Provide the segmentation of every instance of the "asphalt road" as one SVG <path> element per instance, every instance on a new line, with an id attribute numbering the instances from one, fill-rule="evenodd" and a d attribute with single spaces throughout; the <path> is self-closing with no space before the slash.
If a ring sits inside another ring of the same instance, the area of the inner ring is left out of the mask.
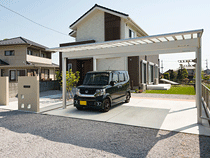
<path id="1" fill-rule="evenodd" d="M 0 109 L 0 157 L 63 157 L 123 157 L 201 157 L 210 157 L 210 137 L 160 130 L 138 127 L 115 124 L 93 121 L 77 119 L 30 113 L 4 110 Z"/>

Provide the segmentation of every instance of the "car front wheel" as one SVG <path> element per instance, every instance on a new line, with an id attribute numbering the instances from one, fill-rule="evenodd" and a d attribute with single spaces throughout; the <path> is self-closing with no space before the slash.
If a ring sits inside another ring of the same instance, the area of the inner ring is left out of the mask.
<path id="1" fill-rule="evenodd" d="M 130 95 L 127 91 L 125 103 L 129 103 L 130 101 Z"/>
<path id="2" fill-rule="evenodd" d="M 105 99 L 104 102 L 104 107 L 103 111 L 106 112 L 108 112 L 110 109 L 111 105 L 109 99 Z"/>

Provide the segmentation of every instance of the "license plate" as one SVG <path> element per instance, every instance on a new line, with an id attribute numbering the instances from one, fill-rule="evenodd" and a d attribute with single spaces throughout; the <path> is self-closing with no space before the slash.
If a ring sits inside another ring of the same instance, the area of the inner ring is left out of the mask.
<path id="1" fill-rule="evenodd" d="M 80 105 L 87 105 L 87 101 L 80 101 Z"/>

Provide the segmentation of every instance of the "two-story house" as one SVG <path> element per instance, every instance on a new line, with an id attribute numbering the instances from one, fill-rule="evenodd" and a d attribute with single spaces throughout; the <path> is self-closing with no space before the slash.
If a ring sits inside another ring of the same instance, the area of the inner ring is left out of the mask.
<path id="1" fill-rule="evenodd" d="M 60 47 L 64 47 L 69 46 L 96 43 L 114 40 L 120 40 L 145 36 L 149 35 L 131 19 L 128 14 L 127 14 L 110 9 L 96 4 L 89 10 L 68 27 L 72 30 L 69 34 L 70 36 L 75 38 L 75 42 L 68 43 L 64 43 L 60 44 Z M 130 77 L 130 79 L 135 87 L 139 87 L 142 83 L 149 84 L 153 84 L 155 80 L 153 79 L 158 78 L 159 73 L 158 67 L 159 59 L 159 55 L 147 56 L 129 56 L 129 54 L 125 57 L 112 57 L 98 58 L 96 62 L 96 70 L 128 70 Z M 84 57 L 76 59 L 67 59 L 67 70 L 71 68 L 73 72 L 80 71 L 80 84 L 82 83 L 86 72 L 93 70 L 93 58 L 87 57 L 84 52 Z M 62 54 L 60 51 L 60 70 L 62 70 Z"/>
<path id="2" fill-rule="evenodd" d="M 18 80 L 18 76 L 29 76 L 38 75 L 39 73 L 40 79 L 41 80 L 47 80 L 49 79 L 54 80 L 55 78 L 55 70 L 59 68 L 59 66 L 55 64 L 52 63 L 52 52 L 45 50 L 48 48 L 39 44 L 22 37 L 18 37 L 16 38 L 6 39 L 0 41 L 0 76 L 9 76 L 9 80 L 12 81 L 16 81 Z"/>

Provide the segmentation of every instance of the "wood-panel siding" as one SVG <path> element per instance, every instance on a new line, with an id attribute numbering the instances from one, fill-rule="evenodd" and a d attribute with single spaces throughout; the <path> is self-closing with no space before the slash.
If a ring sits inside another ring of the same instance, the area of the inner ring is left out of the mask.
<path id="1" fill-rule="evenodd" d="M 115 40 L 120 39 L 120 34 L 121 22 L 121 18 L 119 17 L 105 12 L 105 24 L 104 22 L 105 26 L 105 41 Z"/>

